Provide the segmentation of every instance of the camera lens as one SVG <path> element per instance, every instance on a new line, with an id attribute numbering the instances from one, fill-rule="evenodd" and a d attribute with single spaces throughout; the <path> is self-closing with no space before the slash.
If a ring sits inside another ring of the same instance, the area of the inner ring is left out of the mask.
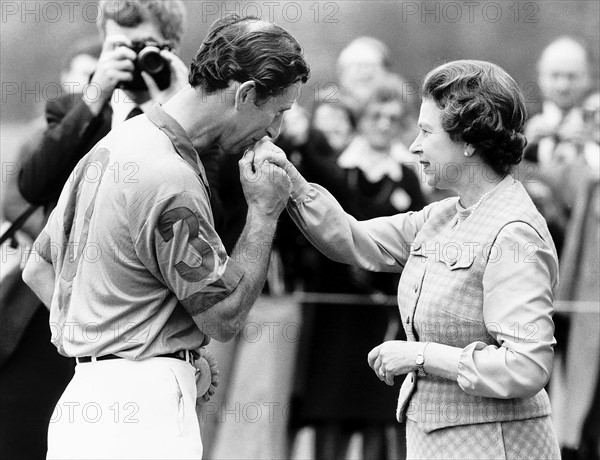
<path id="1" fill-rule="evenodd" d="M 141 68 L 150 74 L 155 74 L 159 72 L 164 68 L 165 64 L 165 60 L 160 54 L 159 48 L 152 46 L 148 46 L 140 51 L 137 58 Z"/>

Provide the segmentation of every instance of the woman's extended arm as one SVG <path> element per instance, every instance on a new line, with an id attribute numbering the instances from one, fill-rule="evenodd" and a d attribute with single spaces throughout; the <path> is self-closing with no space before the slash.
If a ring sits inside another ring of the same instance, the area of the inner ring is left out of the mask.
<path id="1" fill-rule="evenodd" d="M 402 270 L 410 253 L 409 249 L 416 235 L 437 203 L 432 204 L 417 212 L 412 212 L 362 221 L 358 221 L 344 211 L 342 207 L 328 191 L 319 185 L 308 183 L 288 160 L 280 149 L 267 141 L 260 141 L 255 147 L 254 163 L 256 168 L 265 161 L 276 164 L 287 172 L 292 182 L 293 187 L 287 209 L 292 218 L 310 242 L 328 257 L 336 261 L 357 266 L 372 271 L 386 271 L 397 272 Z"/>
<path id="2" fill-rule="evenodd" d="M 410 253 L 410 246 L 431 210 L 432 206 L 418 212 L 412 212 L 362 221 L 358 221 L 346 212 L 329 192 L 321 186 L 308 183 L 301 177 L 302 184 L 296 182 L 287 209 L 293 220 L 311 243 L 331 260 L 358 266 L 371 271 L 401 271 Z"/>

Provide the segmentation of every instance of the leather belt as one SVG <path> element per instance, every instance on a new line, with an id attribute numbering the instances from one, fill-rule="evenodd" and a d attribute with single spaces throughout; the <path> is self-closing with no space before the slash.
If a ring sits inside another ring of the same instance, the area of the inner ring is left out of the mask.
<path id="1" fill-rule="evenodd" d="M 195 355 L 189 350 L 181 350 L 173 353 L 162 354 L 153 357 L 172 358 L 182 360 L 194 365 Z M 97 357 L 89 356 L 77 357 L 76 359 L 77 363 L 85 363 L 108 360 L 117 359 L 127 359 L 113 354 L 109 354 Z"/>

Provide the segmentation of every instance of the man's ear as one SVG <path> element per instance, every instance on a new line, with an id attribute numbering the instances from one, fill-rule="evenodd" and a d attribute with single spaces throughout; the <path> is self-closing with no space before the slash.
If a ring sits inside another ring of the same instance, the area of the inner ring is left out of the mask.
<path id="1" fill-rule="evenodd" d="M 238 111 L 244 104 L 250 103 L 255 104 L 256 98 L 256 85 L 254 81 L 246 81 L 240 85 L 236 91 L 235 96 L 235 107 Z"/>

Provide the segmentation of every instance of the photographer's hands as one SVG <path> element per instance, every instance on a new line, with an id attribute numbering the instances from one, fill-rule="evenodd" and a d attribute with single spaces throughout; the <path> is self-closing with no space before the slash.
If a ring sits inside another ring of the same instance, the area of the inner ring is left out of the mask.
<path id="1" fill-rule="evenodd" d="M 137 53 L 131 49 L 132 41 L 124 35 L 116 34 L 107 36 L 103 44 L 103 48 L 95 71 L 90 83 L 90 88 L 84 92 L 83 99 L 86 104 L 94 115 L 98 115 L 105 104 L 111 97 L 119 83 L 132 81 Z M 167 88 L 161 91 L 152 77 L 145 71 L 140 72 L 146 84 L 151 99 L 161 104 L 165 103 L 188 83 L 188 68 L 178 56 L 167 50 L 161 50 L 160 55 L 169 63 L 171 70 L 171 85 Z"/>
<path id="2" fill-rule="evenodd" d="M 96 69 L 90 82 L 90 88 L 84 92 L 83 100 L 93 114 L 98 115 L 104 105 L 110 98 L 117 85 L 121 82 L 126 81 L 130 81 L 133 79 L 134 63 L 137 55 L 132 49 L 128 48 L 132 43 L 130 39 L 123 35 L 110 35 L 104 40 L 103 47 Z"/>
<path id="3" fill-rule="evenodd" d="M 164 104 L 179 91 L 188 84 L 188 75 L 189 71 L 187 67 L 179 57 L 173 53 L 167 50 L 161 50 L 160 55 L 169 63 L 171 70 L 171 83 L 169 87 L 163 90 L 160 90 L 154 79 L 146 72 L 142 70 L 141 74 L 148 89 L 151 99 L 160 104 Z"/>

